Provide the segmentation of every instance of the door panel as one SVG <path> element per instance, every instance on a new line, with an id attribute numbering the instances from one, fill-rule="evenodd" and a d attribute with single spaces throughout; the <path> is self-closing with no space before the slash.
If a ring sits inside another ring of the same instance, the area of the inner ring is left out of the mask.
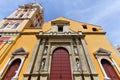
<path id="1" fill-rule="evenodd" d="M 70 64 L 70 60 L 69 55 L 66 49 L 62 48 L 57 48 L 54 52 L 52 56 L 51 68 L 50 79 L 51 80 L 72 80 L 71 69 Z"/>
<path id="2" fill-rule="evenodd" d="M 7 71 L 2 80 L 10 80 L 15 76 L 16 72 L 18 69 L 20 65 L 21 61 L 22 60 L 18 59 L 14 61 L 13 61 L 11 65 L 9 67 Z"/>
<path id="3" fill-rule="evenodd" d="M 108 77 L 112 79 L 110 80 L 120 80 L 120 79 L 116 73 L 113 67 L 110 63 L 111 62 L 106 61 L 108 60 L 103 59 L 101 62 L 104 69 Z"/>

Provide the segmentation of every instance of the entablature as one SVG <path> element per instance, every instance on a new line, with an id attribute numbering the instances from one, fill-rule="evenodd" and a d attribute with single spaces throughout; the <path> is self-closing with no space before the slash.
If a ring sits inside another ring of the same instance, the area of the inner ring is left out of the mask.
<path id="1" fill-rule="evenodd" d="M 86 36 L 84 35 L 83 35 L 81 31 L 75 32 L 74 33 L 70 32 L 52 32 L 46 33 L 42 31 L 41 30 L 38 36 L 37 34 L 37 38 L 58 38 L 63 39 L 68 38 L 66 39 L 71 38 L 84 38 Z"/>

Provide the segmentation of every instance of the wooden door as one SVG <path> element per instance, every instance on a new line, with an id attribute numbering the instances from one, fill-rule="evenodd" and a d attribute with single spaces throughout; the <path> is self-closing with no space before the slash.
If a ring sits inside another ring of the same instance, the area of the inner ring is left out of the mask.
<path id="1" fill-rule="evenodd" d="M 57 48 L 54 52 L 52 56 L 51 69 L 50 76 L 50 80 L 72 80 L 71 70 L 70 61 L 69 55 L 67 50 L 63 48 Z"/>
<path id="2" fill-rule="evenodd" d="M 2 80 L 10 80 L 15 76 L 16 72 L 18 69 L 20 65 L 21 61 L 20 59 L 16 59 L 16 60 L 12 62 L 12 63 L 9 67 Z"/>
<path id="3" fill-rule="evenodd" d="M 112 80 L 120 80 L 120 79 L 116 73 L 113 67 L 110 63 L 110 62 L 104 59 L 101 61 L 101 62 L 104 69 L 108 77 Z"/>

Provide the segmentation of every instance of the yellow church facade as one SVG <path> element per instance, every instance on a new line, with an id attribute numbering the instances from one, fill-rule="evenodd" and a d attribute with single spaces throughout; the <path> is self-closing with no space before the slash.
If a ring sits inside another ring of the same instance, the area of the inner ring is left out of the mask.
<path id="1" fill-rule="evenodd" d="M 109 41 L 105 36 L 106 32 L 104 32 L 101 26 L 86 23 L 73 20 L 63 17 L 59 17 L 49 21 L 45 22 L 44 21 L 44 13 L 43 9 L 41 5 L 37 3 L 28 3 L 30 4 L 26 4 L 22 5 L 9 16 L 8 17 L 3 19 L 0 23 L 0 80 L 120 80 L 120 56 L 116 53 L 119 53 L 114 48 Z"/>

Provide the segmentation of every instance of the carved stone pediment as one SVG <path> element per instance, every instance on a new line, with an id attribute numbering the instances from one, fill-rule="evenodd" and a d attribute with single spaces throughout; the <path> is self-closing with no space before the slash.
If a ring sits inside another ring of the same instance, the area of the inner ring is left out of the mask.
<path id="1" fill-rule="evenodd" d="M 94 52 L 94 55 L 97 56 L 110 56 L 111 54 L 111 52 L 102 48 L 100 48 Z"/>
<path id="2" fill-rule="evenodd" d="M 27 55 L 28 53 L 25 49 L 21 47 L 22 48 L 19 48 L 12 52 L 12 55 Z"/>

